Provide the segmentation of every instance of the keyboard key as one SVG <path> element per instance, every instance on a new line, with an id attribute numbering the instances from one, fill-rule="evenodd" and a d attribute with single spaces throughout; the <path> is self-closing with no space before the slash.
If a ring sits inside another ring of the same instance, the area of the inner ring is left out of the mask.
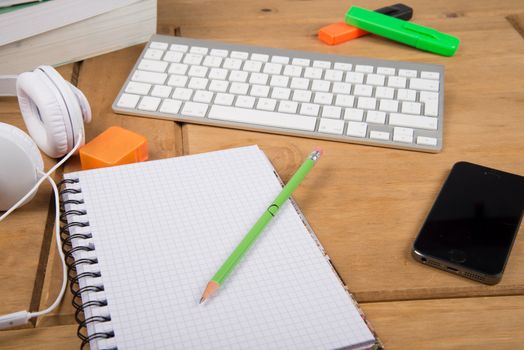
<path id="1" fill-rule="evenodd" d="M 406 79 L 405 77 L 391 76 L 388 78 L 388 82 L 387 85 L 391 87 L 401 88 L 405 88 L 406 86 Z"/>
<path id="2" fill-rule="evenodd" d="M 364 78 L 364 74 L 359 72 L 347 72 L 346 75 L 345 81 L 347 82 L 359 84 L 363 83 Z"/>
<path id="3" fill-rule="evenodd" d="M 300 77 L 302 73 L 303 68 L 299 66 L 290 65 L 286 65 L 284 68 L 283 75 L 293 77 Z"/>
<path id="4" fill-rule="evenodd" d="M 389 119 L 389 123 L 390 125 L 410 127 L 415 128 L 431 130 L 437 130 L 438 122 L 438 118 L 419 116 L 411 115 L 395 113 L 391 113 Z"/>
<path id="5" fill-rule="evenodd" d="M 251 60 L 256 61 L 264 62 L 268 62 L 269 58 L 270 57 L 266 54 L 261 54 L 253 53 L 251 56 Z"/>
<path id="6" fill-rule="evenodd" d="M 226 58 L 224 61 L 223 68 L 231 70 L 239 70 L 242 64 L 242 60 L 233 58 Z"/>
<path id="7" fill-rule="evenodd" d="M 350 121 L 348 122 L 346 134 L 349 136 L 351 136 L 363 138 L 366 136 L 367 128 L 367 124 L 362 122 L 358 122 Z"/>
<path id="8" fill-rule="evenodd" d="M 152 41 L 149 45 L 150 48 L 155 49 L 166 50 L 168 48 L 168 44 L 167 43 Z"/>
<path id="9" fill-rule="evenodd" d="M 163 113 L 176 114 L 177 114 L 180 109 L 182 102 L 177 100 L 168 99 L 164 99 L 160 107 L 159 111 Z"/>
<path id="10" fill-rule="evenodd" d="M 335 102 L 335 105 L 343 107 L 353 107 L 354 103 L 354 96 L 348 95 L 337 95 Z"/>
<path id="11" fill-rule="evenodd" d="M 332 84 L 328 81 L 320 80 L 313 80 L 312 82 L 311 89 L 312 91 L 327 92 L 330 90 L 330 85 Z"/>
<path id="12" fill-rule="evenodd" d="M 373 130 L 371 130 L 370 133 L 369 137 L 372 139 L 385 140 L 389 140 L 390 134 L 389 132 Z"/>
<path id="13" fill-rule="evenodd" d="M 327 61 L 319 60 L 314 60 L 312 66 L 315 67 L 324 69 L 328 69 L 331 68 L 331 62 Z"/>
<path id="14" fill-rule="evenodd" d="M 268 96 L 270 87 L 269 86 L 261 85 L 252 85 L 250 93 L 251 96 L 260 97 L 266 97 Z"/>
<path id="15" fill-rule="evenodd" d="M 211 80 L 211 82 L 208 89 L 211 91 L 218 92 L 226 92 L 228 88 L 229 84 L 229 82 L 221 80 Z"/>
<path id="16" fill-rule="evenodd" d="M 262 68 L 262 62 L 258 61 L 250 60 L 244 62 L 244 65 L 242 69 L 245 71 L 252 72 L 260 72 Z"/>
<path id="17" fill-rule="evenodd" d="M 139 64 L 138 69 L 140 69 L 146 71 L 163 72 L 167 69 L 168 63 L 163 61 L 152 60 L 146 59 L 142 59 Z"/>
<path id="18" fill-rule="evenodd" d="M 177 44 L 173 44 L 172 46 L 171 44 L 170 50 L 175 51 L 183 52 L 187 52 L 188 50 L 188 46 L 186 45 Z"/>
<path id="19" fill-rule="evenodd" d="M 179 63 L 172 63 L 169 68 L 168 72 L 171 74 L 185 75 L 189 67 L 187 64 Z"/>
<path id="20" fill-rule="evenodd" d="M 164 53 L 164 51 L 163 50 L 153 49 L 147 49 L 143 57 L 146 59 L 160 60 L 162 57 Z"/>
<path id="21" fill-rule="evenodd" d="M 287 87 L 289 82 L 289 77 L 281 75 L 273 75 L 271 78 L 269 85 L 271 86 L 282 87 Z"/>
<path id="22" fill-rule="evenodd" d="M 416 92 L 415 90 L 407 89 L 398 89 L 397 94 L 397 99 L 400 100 L 411 101 L 415 101 L 416 99 Z"/>
<path id="23" fill-rule="evenodd" d="M 291 98 L 295 101 L 302 102 L 310 102 L 312 94 L 311 91 L 303 90 L 295 90 L 293 93 L 293 98 Z"/>
<path id="24" fill-rule="evenodd" d="M 329 93 L 317 92 L 314 97 L 314 103 L 319 104 L 324 104 L 329 105 L 332 103 L 333 99 L 333 94 Z"/>
<path id="25" fill-rule="evenodd" d="M 200 117 L 204 117 L 206 114 L 208 107 L 208 105 L 206 104 L 194 102 L 186 102 L 181 112 L 181 114 L 187 116 Z"/>
<path id="26" fill-rule="evenodd" d="M 384 99 L 380 100 L 379 109 L 379 110 L 383 111 L 392 112 L 397 112 L 398 110 L 398 106 L 399 102 L 395 100 L 391 100 Z"/>
<path id="27" fill-rule="evenodd" d="M 402 105 L 402 110 L 401 108 L 402 113 L 404 113 L 420 115 L 421 109 L 421 104 L 416 102 L 403 102 Z"/>
<path id="28" fill-rule="evenodd" d="M 395 127 L 393 133 L 393 140 L 397 142 L 410 143 L 414 142 L 413 141 L 413 129 L 400 127 Z"/>
<path id="29" fill-rule="evenodd" d="M 275 75 L 279 75 L 281 73 L 282 69 L 282 64 L 274 63 L 265 63 L 263 70 L 264 73 Z"/>
<path id="30" fill-rule="evenodd" d="M 269 79 L 269 75 L 264 73 L 253 73 L 250 75 L 249 82 L 251 84 L 256 84 L 263 85 L 267 84 L 267 83 Z"/>
<path id="31" fill-rule="evenodd" d="M 184 56 L 183 63 L 193 65 L 200 65 L 203 59 L 203 56 L 198 54 L 189 53 Z"/>
<path id="32" fill-rule="evenodd" d="M 390 75 L 395 75 L 395 68 L 387 67 L 377 67 L 377 74 Z"/>
<path id="33" fill-rule="evenodd" d="M 437 80 L 440 78 L 440 74 L 438 72 L 422 71 L 420 77 L 424 79 L 432 79 Z"/>
<path id="34" fill-rule="evenodd" d="M 209 81 L 209 80 L 205 78 L 200 78 L 194 77 L 190 79 L 188 86 L 189 88 L 194 89 L 202 90 L 206 88 Z"/>
<path id="35" fill-rule="evenodd" d="M 307 67 L 310 65 L 310 61 L 309 59 L 297 58 L 293 58 L 292 63 L 294 65 L 300 66 Z"/>
<path id="36" fill-rule="evenodd" d="M 437 139 L 432 137 L 430 137 L 418 136 L 416 140 L 417 144 L 425 145 L 430 146 L 436 146 L 437 144 Z"/>
<path id="37" fill-rule="evenodd" d="M 279 105 L 278 110 L 279 112 L 288 113 L 293 113 L 293 114 L 297 112 L 298 104 L 297 102 L 291 101 L 281 101 Z"/>
<path id="38" fill-rule="evenodd" d="M 300 113 L 301 114 L 309 116 L 318 116 L 320 107 L 318 104 L 306 103 L 301 104 Z"/>
<path id="39" fill-rule="evenodd" d="M 353 92 L 355 96 L 372 96 L 373 91 L 373 87 L 368 85 L 355 84 Z"/>
<path id="40" fill-rule="evenodd" d="M 374 67 L 369 65 L 356 65 L 355 67 L 355 71 L 357 72 L 372 73 L 373 73 Z"/>
<path id="41" fill-rule="evenodd" d="M 333 106 L 324 106 L 322 109 L 322 117 L 325 118 L 340 119 L 341 113 L 341 107 Z"/>
<path id="42" fill-rule="evenodd" d="M 360 109 L 352 108 L 346 108 L 344 114 L 344 119 L 347 120 L 358 121 L 362 121 L 363 119 L 364 111 Z"/>
<path id="43" fill-rule="evenodd" d="M 249 54 L 248 52 L 240 51 L 232 51 L 230 55 L 231 58 L 239 59 L 243 60 L 247 60 L 249 56 Z"/>
<path id="44" fill-rule="evenodd" d="M 155 85 L 152 90 L 151 93 L 152 96 L 166 98 L 170 96 L 172 89 L 172 87 L 163 85 Z"/>
<path id="45" fill-rule="evenodd" d="M 223 93 L 217 93 L 214 102 L 216 104 L 230 106 L 233 104 L 234 96 L 233 94 Z"/>
<path id="46" fill-rule="evenodd" d="M 147 95 L 151 87 L 151 84 L 135 82 L 131 81 L 127 84 L 125 90 L 127 93 L 136 94 Z"/>
<path id="47" fill-rule="evenodd" d="M 214 68 L 218 68 L 222 64 L 223 58 L 215 56 L 206 56 L 202 64 L 204 66 Z"/>
<path id="48" fill-rule="evenodd" d="M 275 127 L 308 131 L 314 131 L 316 123 L 316 118 L 301 115 L 262 111 L 258 110 L 214 105 L 210 108 L 209 117 L 211 119 L 245 123 Z"/>
<path id="49" fill-rule="evenodd" d="M 291 90 L 287 88 L 276 87 L 272 89 L 271 97 L 277 99 L 283 100 L 287 100 L 289 99 L 291 94 Z"/>
<path id="50" fill-rule="evenodd" d="M 366 84 L 381 86 L 383 86 L 385 82 L 385 77 L 384 75 L 374 74 L 368 74 L 366 80 Z"/>
<path id="51" fill-rule="evenodd" d="M 339 82 L 342 81 L 343 76 L 343 72 L 338 70 L 334 70 L 328 69 L 325 73 L 325 79 L 331 81 L 335 81 Z"/>
<path id="52" fill-rule="evenodd" d="M 249 87 L 249 84 L 246 83 L 234 82 L 230 84 L 232 85 L 231 86 L 229 92 L 235 94 L 242 95 L 246 95 L 248 91 Z"/>
<path id="53" fill-rule="evenodd" d="M 210 51 L 210 55 L 212 56 L 216 56 L 224 58 L 227 57 L 229 53 L 228 50 L 218 49 L 213 49 Z"/>
<path id="54" fill-rule="evenodd" d="M 393 99 L 395 89 L 388 87 L 384 87 L 380 86 L 375 88 L 375 95 L 378 99 L 379 98 Z"/>
<path id="55" fill-rule="evenodd" d="M 138 109 L 148 111 L 156 111 L 160 103 L 161 99 L 157 97 L 145 96 L 140 100 L 140 102 L 137 107 Z"/>
<path id="56" fill-rule="evenodd" d="M 308 89 L 310 81 L 309 79 L 303 78 L 292 78 L 291 81 L 290 87 L 293 89 L 300 89 L 304 90 Z"/>
<path id="57" fill-rule="evenodd" d="M 193 91 L 192 89 L 186 88 L 177 87 L 173 92 L 172 97 L 173 99 L 182 100 L 190 100 L 191 94 L 192 96 Z"/>
<path id="58" fill-rule="evenodd" d="M 273 56 L 272 55 L 271 62 L 276 63 L 287 65 L 289 62 L 290 58 L 285 56 Z"/>
<path id="59" fill-rule="evenodd" d="M 163 60 L 169 62 L 175 62 L 177 63 L 181 61 L 183 57 L 183 53 L 176 51 L 168 51 L 164 56 Z"/>
<path id="60" fill-rule="evenodd" d="M 254 97 L 250 96 L 238 96 L 236 100 L 235 106 L 239 107 L 248 108 L 253 108 L 256 100 Z"/>
<path id="61" fill-rule="evenodd" d="M 229 77 L 229 81 L 234 82 L 246 82 L 248 77 L 248 73 L 243 71 L 233 70 L 232 72 L 231 70 Z"/>
<path id="62" fill-rule="evenodd" d="M 351 90 L 351 85 L 350 83 L 336 82 L 334 84 L 333 82 L 333 87 L 332 92 L 338 94 L 350 94 Z"/>
<path id="63" fill-rule="evenodd" d="M 386 114 L 385 112 L 377 111 L 367 111 L 366 118 L 366 122 L 371 123 L 380 124 L 384 124 L 385 122 Z"/>
<path id="64" fill-rule="evenodd" d="M 260 98 L 258 101 L 257 105 L 257 109 L 269 111 L 274 111 L 276 106 L 276 102 L 278 102 L 274 99 L 266 98 Z"/>
<path id="65" fill-rule="evenodd" d="M 117 103 L 117 106 L 124 108 L 134 108 L 137 104 L 140 97 L 139 95 L 138 95 L 123 93 L 120 97 Z"/>
<path id="66" fill-rule="evenodd" d="M 424 111 L 425 115 L 434 117 L 438 116 L 439 102 L 439 97 L 438 93 L 433 92 L 421 91 L 420 94 L 420 101 L 424 103 Z"/>
<path id="67" fill-rule="evenodd" d="M 371 97 L 358 97 L 358 100 L 357 107 L 363 109 L 375 109 L 376 105 L 376 99 Z"/>
<path id="68" fill-rule="evenodd" d="M 346 63 L 340 63 L 336 62 L 338 63 L 334 63 L 334 69 L 345 71 L 351 71 L 352 68 L 352 64 Z"/>
<path id="69" fill-rule="evenodd" d="M 185 87 L 187 83 L 188 79 L 188 77 L 183 75 L 171 75 L 167 83 L 167 85 L 171 86 L 180 87 Z"/>
<path id="70" fill-rule="evenodd" d="M 150 72 L 138 70 L 135 70 L 131 79 L 132 81 L 162 85 L 165 81 L 167 77 L 167 73 Z"/>
<path id="71" fill-rule="evenodd" d="M 220 80 L 225 80 L 227 76 L 228 71 L 226 69 L 218 68 L 212 68 L 209 72 L 209 79 Z"/>
<path id="72" fill-rule="evenodd" d="M 192 65 L 189 70 L 187 74 L 190 76 L 195 77 L 205 77 L 207 73 L 208 69 L 207 67 L 201 66 Z"/>
<path id="73" fill-rule="evenodd" d="M 305 67 L 304 76 L 305 78 L 316 79 L 321 79 L 322 75 L 322 69 L 318 68 L 308 67 L 306 69 Z"/>
<path id="74" fill-rule="evenodd" d="M 400 69 L 399 70 L 398 75 L 401 76 L 405 77 L 416 78 L 417 76 L 417 72 L 416 70 Z"/>
<path id="75" fill-rule="evenodd" d="M 208 48 L 204 47 L 194 46 L 190 48 L 190 53 L 198 54 L 202 55 L 206 55 L 208 52 Z"/>
<path id="76" fill-rule="evenodd" d="M 417 78 L 413 78 L 411 79 L 410 80 L 410 88 L 412 89 L 421 90 L 438 91 L 439 89 L 439 81 L 437 80 L 421 79 Z"/>
<path id="77" fill-rule="evenodd" d="M 193 101 L 197 102 L 206 103 L 210 103 L 213 97 L 214 93 L 204 90 L 197 90 L 194 95 L 193 97 Z"/>
<path id="78" fill-rule="evenodd" d="M 344 125 L 344 121 L 340 120 L 321 118 L 319 124 L 318 131 L 323 133 L 336 134 L 340 135 L 343 133 Z"/>

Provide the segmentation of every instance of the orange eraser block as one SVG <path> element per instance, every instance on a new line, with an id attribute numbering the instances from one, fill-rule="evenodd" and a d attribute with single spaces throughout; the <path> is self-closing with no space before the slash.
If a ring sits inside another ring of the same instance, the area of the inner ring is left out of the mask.
<path id="1" fill-rule="evenodd" d="M 79 151 L 82 169 L 91 169 L 140 162 L 148 159 L 148 152 L 147 141 L 145 137 L 133 132 L 117 126 L 114 126 L 109 128 L 88 143 L 81 147 Z"/>
<path id="2" fill-rule="evenodd" d="M 368 32 L 356 27 L 349 25 L 344 22 L 338 22 L 333 24 L 326 26 L 320 29 L 318 33 L 318 38 L 322 41 L 330 45 L 334 45 L 368 34 Z"/>

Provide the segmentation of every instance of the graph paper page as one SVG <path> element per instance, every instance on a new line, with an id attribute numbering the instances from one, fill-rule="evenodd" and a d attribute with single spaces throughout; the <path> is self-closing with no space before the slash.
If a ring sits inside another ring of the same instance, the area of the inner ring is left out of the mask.
<path id="1" fill-rule="evenodd" d="M 209 280 L 282 188 L 263 152 L 256 145 L 228 150 L 109 168 L 72 173 L 66 177 L 78 177 L 98 259 L 118 349 L 221 349 L 330 349 L 368 346 L 374 342 L 374 338 L 315 241 L 289 200 L 281 209 L 218 292 L 203 305 L 199 305 L 199 299 Z"/>

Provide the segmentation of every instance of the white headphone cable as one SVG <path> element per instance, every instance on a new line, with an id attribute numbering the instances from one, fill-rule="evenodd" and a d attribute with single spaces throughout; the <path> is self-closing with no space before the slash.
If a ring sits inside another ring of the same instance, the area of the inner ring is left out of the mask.
<path id="1" fill-rule="evenodd" d="M 0 316 L 0 329 L 4 329 L 28 323 L 29 319 L 49 313 L 58 306 L 64 296 L 67 283 L 67 270 L 65 262 L 65 257 L 60 245 L 60 238 L 59 215 L 60 210 L 59 203 L 59 192 L 56 184 L 50 176 L 53 172 L 75 153 L 82 141 L 82 136 L 80 133 L 78 142 L 75 146 L 65 157 L 46 173 L 39 171 L 42 177 L 28 193 L 4 214 L 0 217 L 0 221 L 3 219 L 19 206 L 27 198 L 36 190 L 43 181 L 47 179 L 50 183 L 54 191 L 55 207 L 55 235 L 57 250 L 60 256 L 62 264 L 63 276 L 62 286 L 59 294 L 53 304 L 44 310 L 36 312 L 21 311 Z"/>

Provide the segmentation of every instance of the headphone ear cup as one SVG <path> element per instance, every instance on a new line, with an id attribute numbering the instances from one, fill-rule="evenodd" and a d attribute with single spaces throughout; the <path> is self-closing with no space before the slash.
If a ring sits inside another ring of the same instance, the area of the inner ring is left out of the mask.
<path id="1" fill-rule="evenodd" d="M 10 208 L 31 189 L 38 180 L 38 171 L 43 171 L 44 166 L 42 158 L 37 147 L 31 138 L 21 130 L 11 125 L 0 122 L 0 194 L 0 211 L 4 211 Z M 24 204 L 32 198 L 32 196 L 26 200 Z"/>
<path id="2" fill-rule="evenodd" d="M 92 115 L 89 103 L 82 91 L 72 84 L 68 82 L 67 82 L 69 86 L 74 94 L 79 104 L 82 114 L 83 121 L 86 123 L 90 123 L 92 119 Z"/>
<path id="3" fill-rule="evenodd" d="M 60 157 L 67 153 L 68 145 L 68 138 L 63 116 L 65 108 L 58 101 L 52 86 L 49 86 L 50 82 L 42 78 L 43 77 L 35 72 L 26 72 L 19 75 L 17 82 L 17 92 L 20 109 L 29 133 L 36 143 L 44 153 L 51 157 L 56 158 Z"/>

